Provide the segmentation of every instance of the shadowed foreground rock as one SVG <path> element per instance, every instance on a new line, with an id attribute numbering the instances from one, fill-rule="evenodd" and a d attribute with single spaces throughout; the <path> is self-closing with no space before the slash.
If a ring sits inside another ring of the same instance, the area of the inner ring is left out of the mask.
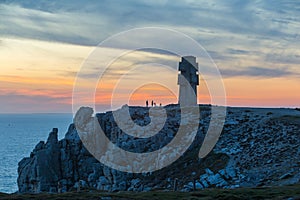
<path id="1" fill-rule="evenodd" d="M 18 185 L 20 193 L 59 192 L 64 192 L 83 188 L 87 188 L 108 191 L 148 191 L 158 189 L 172 190 L 175 182 L 178 190 L 185 191 L 214 187 L 221 188 L 227 188 L 283 185 L 299 183 L 300 177 L 300 120 L 299 111 L 288 109 L 266 109 L 228 108 L 228 113 L 221 137 L 214 149 L 206 158 L 198 160 L 198 152 L 209 124 L 210 114 L 210 106 L 200 106 L 201 114 L 198 133 L 194 142 L 186 153 L 170 166 L 151 173 L 135 174 L 121 172 L 105 166 L 92 157 L 83 145 L 73 124 L 71 124 L 65 138 L 59 141 L 57 138 L 58 130 L 54 129 L 49 135 L 47 141 L 38 143 L 28 158 L 23 159 L 19 162 L 18 175 Z M 97 114 L 98 121 L 109 139 L 120 147 L 128 151 L 139 152 L 150 152 L 156 150 L 169 143 L 176 134 L 180 121 L 180 111 L 178 107 L 170 105 L 166 107 L 167 113 L 167 120 L 161 131 L 155 136 L 148 138 L 135 138 L 122 132 L 113 120 L 112 112 Z M 150 123 L 148 108 L 138 107 L 130 107 L 130 114 L 136 124 L 143 125 Z"/>

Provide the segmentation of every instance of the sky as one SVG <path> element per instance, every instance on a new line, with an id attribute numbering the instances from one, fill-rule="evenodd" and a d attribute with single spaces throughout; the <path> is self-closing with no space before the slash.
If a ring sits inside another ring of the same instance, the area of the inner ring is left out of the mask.
<path id="1" fill-rule="evenodd" d="M 187 35 L 203 46 L 218 67 L 222 77 L 227 96 L 227 106 L 276 107 L 300 107 L 300 20 L 300 2 L 292 0 L 273 1 L 269 0 L 229 0 L 225 1 L 217 0 L 206 1 L 202 0 L 168 0 L 150 1 L 142 0 L 138 1 L 94 0 L 87 1 L 81 0 L 45 0 L 41 1 L 29 0 L 0 0 L 0 113 L 72 113 L 72 94 L 77 75 L 86 59 L 100 42 L 114 35 L 134 28 L 157 27 L 175 30 Z M 131 105 L 144 105 L 147 98 L 163 104 L 176 103 L 177 99 L 177 74 L 154 65 L 153 61 L 164 60 L 179 62 L 178 57 L 157 51 L 146 51 L 142 52 L 134 52 L 114 63 L 114 69 L 98 87 L 95 99 L 99 109 L 107 110 L 112 94 L 108 91 L 119 83 L 119 93 L 113 95 L 119 105 L 127 103 Z M 204 81 L 200 81 L 200 85 L 198 89 L 198 103 L 211 103 L 211 97 Z M 127 73 L 126 69 L 121 67 L 134 64 L 133 60 L 145 58 L 144 66 L 134 68 L 133 73 Z M 85 75 L 85 79 L 91 79 L 97 71 L 102 69 L 100 64 L 99 68 L 91 69 L 90 73 Z M 154 81 L 150 83 L 152 78 L 164 79 L 170 87 L 158 84 Z M 108 48 L 103 50 L 107 55 L 120 49 Z M 136 87 L 137 82 L 141 83 L 146 77 L 150 78 L 147 84 Z M 127 74 L 122 83 L 118 82 L 119 74 Z M 93 86 L 82 84 L 82 91 Z M 81 97 L 88 105 L 90 100 L 83 95 Z"/>

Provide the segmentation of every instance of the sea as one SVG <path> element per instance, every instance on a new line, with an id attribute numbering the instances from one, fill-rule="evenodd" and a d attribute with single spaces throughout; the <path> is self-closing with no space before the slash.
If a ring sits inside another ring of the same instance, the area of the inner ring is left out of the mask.
<path id="1" fill-rule="evenodd" d="M 59 139 L 62 139 L 67 131 L 69 124 L 72 123 L 72 114 L 0 114 L 0 192 L 5 193 L 13 193 L 18 190 L 17 183 L 18 172 L 17 174 L 18 163 L 22 158 L 30 156 L 30 153 L 39 141 L 46 141 L 49 134 L 53 128 L 59 128 Z"/>

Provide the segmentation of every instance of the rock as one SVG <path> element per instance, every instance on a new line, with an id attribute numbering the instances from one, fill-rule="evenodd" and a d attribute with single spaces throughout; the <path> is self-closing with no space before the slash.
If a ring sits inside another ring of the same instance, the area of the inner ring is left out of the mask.
<path id="1" fill-rule="evenodd" d="M 222 169 L 217 172 L 221 175 L 221 176 L 226 178 L 227 180 L 229 177 L 226 172 L 225 169 Z"/>
<path id="2" fill-rule="evenodd" d="M 271 160 L 270 158 L 267 162 L 267 164 L 269 164 L 273 162 L 272 158 Z"/>
<path id="3" fill-rule="evenodd" d="M 47 140 L 46 147 L 48 144 L 48 146 L 53 144 L 57 144 L 58 142 L 58 130 L 57 128 L 53 128 L 52 132 L 50 132 L 50 133 Z"/>
<path id="4" fill-rule="evenodd" d="M 224 124 L 229 125 L 238 125 L 240 123 L 234 120 L 229 120 L 231 121 L 226 121 L 226 123 Z"/>
<path id="5" fill-rule="evenodd" d="M 189 192 L 193 191 L 193 186 L 188 185 L 184 185 L 183 190 L 182 188 L 181 192 Z"/>
<path id="6" fill-rule="evenodd" d="M 127 187 L 127 180 L 126 179 L 122 181 L 121 180 L 118 184 L 118 187 L 119 191 L 126 191 Z"/>
<path id="7" fill-rule="evenodd" d="M 226 167 L 225 172 L 225 177 L 229 178 L 233 178 L 237 176 L 236 171 L 234 167 Z"/>
<path id="8" fill-rule="evenodd" d="M 194 186 L 193 182 L 189 182 L 187 185 L 187 187 L 189 187 L 193 188 Z"/>
<path id="9" fill-rule="evenodd" d="M 128 191 L 141 191 L 143 190 L 143 186 L 141 182 L 141 179 L 132 179 L 130 182 L 130 188 L 129 186 Z"/>
<path id="10" fill-rule="evenodd" d="M 206 174 L 210 175 L 214 175 L 214 173 L 208 168 L 205 169 Z"/>
<path id="11" fill-rule="evenodd" d="M 45 144 L 44 141 L 40 141 L 35 147 L 33 151 L 34 152 L 36 152 L 44 148 Z"/>
<path id="12" fill-rule="evenodd" d="M 43 146 L 41 142 L 36 146 L 34 155 L 29 159 L 22 160 L 19 164 L 18 171 L 19 175 L 18 179 L 19 191 L 22 192 L 30 192 L 34 193 L 55 191 L 53 188 L 56 188 L 59 181 L 61 177 L 60 168 L 60 153 L 57 135 L 58 129 L 54 129 L 50 133 L 46 143 L 45 148 L 41 147 Z"/>
<path id="13" fill-rule="evenodd" d="M 141 184 L 141 180 L 139 179 L 132 179 L 131 182 L 131 187 L 138 188 Z"/>
<path id="14" fill-rule="evenodd" d="M 208 188 L 210 185 L 207 180 L 207 178 L 210 176 L 208 174 L 204 174 L 200 176 L 200 180 L 199 181 L 204 188 Z"/>
<path id="15" fill-rule="evenodd" d="M 58 186 L 58 192 L 60 193 L 64 193 L 68 191 L 68 184 L 66 179 L 63 179 L 59 181 Z"/>
<path id="16" fill-rule="evenodd" d="M 71 124 L 69 127 L 67 132 L 65 136 L 65 140 L 78 141 L 80 141 L 80 138 L 74 124 Z"/>
<path id="17" fill-rule="evenodd" d="M 217 187 L 222 187 L 228 185 L 228 183 L 222 178 L 220 174 L 216 173 L 218 174 L 207 176 L 209 177 L 205 180 L 211 185 L 213 185 Z"/>
<path id="18" fill-rule="evenodd" d="M 94 112 L 92 108 L 86 107 L 81 107 L 77 112 L 74 118 L 74 125 L 75 125 L 77 130 L 84 130 L 86 125 L 91 121 L 92 116 L 93 112 Z"/>
<path id="19" fill-rule="evenodd" d="M 244 113 L 237 108 L 229 108 L 231 114 L 227 116 L 223 132 L 212 153 L 205 158 L 199 160 L 197 156 L 199 149 L 208 128 L 210 115 L 210 108 L 201 109 L 201 118 L 199 122 L 199 129 L 195 140 L 186 153 L 179 159 L 175 165 L 171 164 L 157 174 L 157 172 L 137 174 L 125 173 L 106 166 L 95 159 L 79 138 L 95 130 L 94 123 L 98 122 L 109 138 L 117 146 L 127 151 L 139 153 L 152 152 L 162 148 L 170 142 L 176 134 L 181 124 L 188 124 L 189 118 L 185 117 L 181 122 L 180 110 L 177 105 L 166 106 L 167 120 L 159 133 L 149 138 L 137 138 L 125 133 L 116 125 L 112 112 L 100 113 L 93 117 L 93 110 L 89 108 L 81 108 L 69 128 L 63 139 L 58 142 L 58 129 L 53 129 L 45 142 L 41 141 L 35 147 L 28 158 L 22 159 L 18 165 L 18 185 L 20 193 L 57 192 L 67 192 L 80 183 L 84 187 L 106 191 L 149 191 L 155 189 L 163 189 L 172 190 L 174 186 L 174 180 L 178 179 L 176 190 L 181 191 L 190 191 L 194 189 L 193 181 L 185 184 L 177 177 L 184 177 L 184 181 L 194 180 L 196 175 L 203 172 L 203 167 L 198 168 L 202 171 L 197 171 L 198 164 L 205 166 L 205 171 L 195 182 L 196 189 L 216 187 L 225 188 L 248 187 L 255 187 L 260 184 L 265 185 L 271 184 L 276 185 L 296 183 L 300 180 L 299 158 L 300 152 L 299 126 L 292 121 L 280 120 L 280 112 L 272 111 L 272 116 L 277 118 L 267 118 L 258 112 L 254 111 Z M 151 120 L 162 120 L 158 111 L 153 113 L 157 119 L 149 118 L 149 108 L 125 106 L 132 115 L 135 125 L 131 126 L 125 121 L 124 126 L 138 132 L 137 125 L 142 126 L 149 124 Z M 177 153 L 167 146 L 170 151 L 169 155 L 160 156 L 157 164 Z M 113 159 L 123 159 L 122 155 L 114 155 Z M 101 140 L 97 140 L 96 145 L 104 145 Z M 184 170 L 178 169 L 180 165 Z M 159 127 L 164 123 L 158 123 Z M 283 119 L 287 118 L 286 113 Z"/>
<path id="20" fill-rule="evenodd" d="M 82 180 L 79 181 L 81 187 L 84 188 L 88 188 L 88 185 L 86 181 Z"/>
<path id="21" fill-rule="evenodd" d="M 112 184 L 113 182 L 113 176 L 111 172 L 112 169 L 106 166 L 105 167 L 104 165 L 103 170 L 104 175 L 109 182 L 110 183 Z"/>
<path id="22" fill-rule="evenodd" d="M 50 193 L 57 193 L 57 188 L 55 187 L 50 187 L 49 192 Z"/>
<path id="23" fill-rule="evenodd" d="M 195 185 L 196 189 L 204 189 L 203 185 L 199 182 L 197 180 Z"/>
<path id="24" fill-rule="evenodd" d="M 108 179 L 104 176 L 100 176 L 98 184 L 99 183 L 101 185 L 108 185 L 109 183 Z"/>
<path id="25" fill-rule="evenodd" d="M 289 173 L 284 174 L 278 178 L 281 180 L 282 179 L 286 179 L 292 177 L 293 176 L 292 173 L 288 172 Z"/>
<path id="26" fill-rule="evenodd" d="M 88 177 L 88 182 L 95 182 L 96 181 L 98 177 L 97 174 L 93 173 L 91 173 Z"/>

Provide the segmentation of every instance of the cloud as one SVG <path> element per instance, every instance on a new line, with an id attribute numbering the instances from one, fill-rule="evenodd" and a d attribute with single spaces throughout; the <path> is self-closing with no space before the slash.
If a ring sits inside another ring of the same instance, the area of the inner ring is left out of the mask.
<path id="1" fill-rule="evenodd" d="M 49 98 L 45 97 L 23 96 L 25 95 L 19 96 L 21 95 L 7 95 L 5 96 L 0 96 L 0 102 L 2 106 L 1 105 L 0 113 L 17 113 L 15 112 L 22 113 L 50 113 L 48 112 L 57 113 L 70 113 L 72 108 L 71 109 L 71 104 L 62 103 L 60 102 L 56 102 Z"/>
<path id="2" fill-rule="evenodd" d="M 76 12 L 65 12 L 57 10 L 54 13 L 41 10 L 36 10 L 31 8 L 21 7 L 20 5 L 12 4 L 6 5 L 2 4 L 0 4 L 1 28 L 0 34 L 12 37 L 27 38 L 42 40 L 55 41 L 67 43 L 90 45 L 96 45 L 95 41 L 101 39 L 96 33 L 103 28 L 97 15 L 89 14 L 83 14 Z M 97 25 L 94 25 L 92 19 L 98 19 Z M 97 29 L 92 28 L 97 26 Z"/>
<path id="3" fill-rule="evenodd" d="M 291 71 L 287 68 L 278 68 L 272 69 L 254 66 L 251 66 L 241 70 L 223 69 L 221 71 L 221 75 L 228 78 L 228 77 L 232 77 L 239 76 L 246 77 L 265 78 L 274 78 L 290 76 L 300 77 L 300 73 Z"/>
<path id="4" fill-rule="evenodd" d="M 288 52 L 290 53 L 284 52 L 280 52 L 282 53 L 277 52 L 273 52 L 269 54 L 268 53 L 265 57 L 265 60 L 268 62 L 274 63 L 287 64 L 293 64 L 298 65 L 300 62 L 300 54 L 297 54 L 297 52 Z"/>
<path id="5" fill-rule="evenodd" d="M 61 112 L 70 113 L 71 111 L 71 98 L 62 96 L 61 97 L 55 96 L 48 95 L 44 94 L 33 94 L 29 93 L 27 94 L 23 92 L 18 91 L 14 91 L 16 92 L 2 93 L 0 95 L 0 102 L 1 106 L 0 113 L 14 113 L 16 112 L 21 113 L 25 112 L 26 113 L 34 113 L 44 112 L 63 113 Z"/>
<path id="6" fill-rule="evenodd" d="M 290 16 L 297 16 L 297 6 L 299 9 L 299 2 L 295 1 L 285 1 L 268 3 L 264 1 L 235 0 L 221 1 L 214 0 L 209 2 L 203 1 L 188 0 L 184 1 L 155 1 L 151 2 L 145 1 L 134 1 L 130 0 L 125 2 L 103 0 L 99 1 L 88 1 L 74 0 L 71 4 L 68 0 L 54 1 L 47 0 L 40 2 L 32 0 L 22 1 L 8 0 L 1 4 L 1 15 L 6 18 L 2 23 L 2 33 L 10 34 L 25 37 L 45 39 L 75 43 L 80 44 L 96 44 L 106 37 L 114 33 L 131 28 L 143 26 L 160 26 L 177 27 L 176 30 L 181 30 L 193 29 L 195 33 L 199 33 L 198 29 L 213 31 L 221 35 L 228 33 L 243 34 L 256 37 L 295 37 L 297 34 L 296 28 L 300 28 L 296 18 Z"/>
<path id="7" fill-rule="evenodd" d="M 225 78 L 244 77 L 262 79 L 266 78 L 283 77 L 298 80 L 300 72 L 299 66 L 300 60 L 300 27 L 299 18 L 300 2 L 287 0 L 279 1 L 263 0 L 229 0 L 225 1 L 215 0 L 208 1 L 200 0 L 175 0 L 149 1 L 145 0 L 137 1 L 92 0 L 88 1 L 78 0 L 62 0 L 58 1 L 48 0 L 39 1 L 33 0 L 20 1 L 16 0 L 1 0 L 0 5 L 0 52 L 2 64 L 0 78 L 7 80 L 2 86 L 11 88 L 23 86 L 45 88 L 55 91 L 55 87 L 70 87 L 82 62 L 87 56 L 92 47 L 110 36 L 132 28 L 147 27 L 160 27 L 174 29 L 184 33 L 197 41 L 206 49 L 220 69 L 221 73 Z M 139 63 L 143 64 L 149 62 L 162 63 L 174 63 L 170 58 L 173 52 L 170 53 L 154 49 L 143 49 L 138 57 L 133 56 L 124 61 L 124 66 L 121 62 L 112 70 L 107 72 L 107 77 L 113 79 L 123 74 L 131 64 Z M 0 101 L 10 103 L 9 97 L 16 98 L 17 105 L 23 103 L 18 100 L 23 98 L 37 104 L 34 99 L 40 100 L 45 107 L 44 102 L 52 102 L 52 100 L 32 93 L 33 97 L 20 94 L 10 93 L 5 97 L 1 96 Z M 104 68 L 100 66 L 82 73 L 82 78 L 90 79 L 95 78 L 95 73 Z M 139 74 L 150 73 L 153 69 L 149 67 L 144 70 L 127 76 L 131 80 L 139 79 Z M 181 47 L 180 41 L 169 38 L 172 45 Z M 203 68 L 207 63 L 199 62 L 199 66 Z M 32 77 L 40 77 L 40 79 L 32 79 Z M 121 43 L 115 50 L 122 47 Z M 106 57 L 112 52 L 107 51 Z M 148 56 L 142 56 L 145 51 Z M 52 88 L 47 88 L 49 83 Z M 69 43 L 77 45 L 63 44 Z"/>
<path id="8" fill-rule="evenodd" d="M 232 48 L 228 48 L 227 51 L 227 53 L 232 54 L 243 55 L 247 55 L 251 54 L 258 53 L 258 52 L 249 51 L 249 50 L 236 49 Z"/>
<path id="9" fill-rule="evenodd" d="M 250 55 L 265 56 L 265 62 L 269 62 L 273 57 L 266 56 L 267 52 L 275 54 L 274 50 L 281 52 L 294 46 L 294 50 L 300 46 L 299 34 L 300 24 L 297 16 L 300 3 L 296 1 L 282 1 L 278 2 L 239 0 L 220 1 L 216 0 L 208 1 L 189 0 L 181 1 L 177 0 L 171 1 L 137 1 L 129 0 L 125 2 L 103 0 L 101 1 L 93 0 L 88 2 L 80 0 L 74 0 L 71 4 L 68 0 L 54 1 L 49 0 L 41 1 L 29 0 L 25 1 L 7 0 L 0 3 L 0 35 L 5 35 L 11 37 L 30 38 L 85 45 L 95 45 L 112 35 L 132 28 L 150 26 L 166 27 L 181 31 L 194 38 L 210 52 L 213 58 L 224 61 L 231 61 L 237 59 L 236 55 Z M 291 56 L 293 52 L 289 52 L 284 57 L 279 55 L 274 61 L 286 63 L 288 57 L 290 62 L 297 63 L 300 59 Z M 230 65 L 226 63 L 225 69 Z M 262 65 L 258 63 L 252 65 Z"/>

